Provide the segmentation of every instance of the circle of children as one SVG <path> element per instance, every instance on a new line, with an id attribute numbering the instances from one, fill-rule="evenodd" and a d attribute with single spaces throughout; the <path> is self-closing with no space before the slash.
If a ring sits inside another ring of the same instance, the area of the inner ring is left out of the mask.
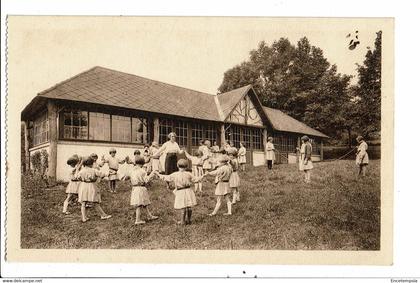
<path id="1" fill-rule="evenodd" d="M 109 178 L 109 192 L 116 193 L 116 180 L 130 180 L 132 188 L 130 204 L 136 208 L 135 225 L 147 223 L 141 219 L 141 211 L 146 212 L 148 221 L 158 219 L 158 217 L 151 214 L 148 207 L 151 203 L 148 191 L 148 186 L 153 179 L 159 179 L 165 181 L 168 189 L 173 189 L 174 198 L 174 208 L 181 211 L 180 219 L 177 223 L 183 225 L 191 225 L 192 207 L 197 205 L 195 192 L 202 192 L 202 179 L 208 176 L 214 176 L 216 203 L 214 210 L 208 215 L 213 216 L 217 214 L 224 198 L 227 206 L 227 212 L 223 215 L 232 215 L 232 205 L 240 201 L 239 187 L 240 183 L 239 170 L 245 171 L 246 157 L 246 148 L 240 142 L 240 149 L 233 147 L 227 142 L 220 148 L 215 142 L 212 147 L 208 140 L 200 141 L 200 145 L 193 155 L 180 148 L 176 140 L 176 134 L 172 132 L 168 136 L 168 141 L 160 147 L 155 141 L 150 148 L 146 146 L 142 154 L 139 149 L 134 151 L 134 161 L 128 157 L 121 159 L 116 157 L 117 152 L 113 147 L 109 151 L 109 155 L 106 159 L 103 155 L 98 161 L 98 155 L 94 153 L 87 157 L 81 157 L 75 154 L 67 160 L 67 164 L 71 167 L 70 180 L 66 190 L 67 196 L 63 205 L 63 214 L 69 214 L 68 207 L 70 202 L 76 198 L 81 205 L 81 222 L 89 221 L 86 207 L 95 207 L 102 220 L 110 219 L 111 215 L 105 213 L 101 206 L 101 193 L 96 184 L 103 178 Z M 303 136 L 299 159 L 299 170 L 304 172 L 304 182 L 310 183 L 310 170 L 314 168 L 311 159 L 312 147 L 307 136 Z M 360 167 L 360 172 L 364 174 L 368 159 L 366 151 L 367 147 L 366 143 L 358 138 L 359 144 L 358 156 L 355 161 Z M 273 138 L 269 137 L 266 144 L 266 153 L 267 167 L 271 170 L 276 151 L 272 142 Z M 128 173 L 118 177 L 119 164 L 133 164 Z M 186 159 L 177 159 L 178 154 L 185 154 L 186 158 L 191 162 L 192 172 L 187 171 L 189 163 Z M 109 169 L 106 174 L 99 169 L 107 162 Z M 165 155 L 165 168 L 161 168 L 160 155 Z"/>

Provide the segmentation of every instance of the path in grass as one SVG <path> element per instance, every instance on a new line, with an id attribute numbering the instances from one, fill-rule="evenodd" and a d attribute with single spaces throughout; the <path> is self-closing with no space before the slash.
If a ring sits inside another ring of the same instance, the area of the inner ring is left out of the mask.
<path id="1" fill-rule="evenodd" d="M 214 186 L 210 178 L 204 184 L 204 191 L 202 195 L 196 195 L 199 203 L 193 210 L 193 224 L 189 226 L 176 226 L 179 215 L 173 208 L 173 195 L 161 181 L 155 181 L 151 187 L 150 192 L 152 203 L 151 210 L 159 219 L 142 226 L 134 226 L 134 209 L 129 206 L 131 189 L 128 182 L 119 182 L 117 195 L 103 191 L 103 206 L 106 212 L 114 215 L 110 220 L 101 221 L 94 210 L 88 210 L 91 220 L 82 224 L 80 220 L 80 205 L 69 206 L 72 214 L 66 216 L 61 213 L 63 201 L 65 197 L 64 187 L 58 186 L 47 190 L 36 188 L 27 181 L 23 182 L 21 240 L 22 248 L 112 248 L 161 249 L 316 249 L 379 250 L 380 234 L 380 160 L 373 160 L 369 166 L 369 175 L 360 181 L 356 179 L 354 161 L 343 160 L 332 162 L 316 163 L 313 172 L 312 184 L 308 185 L 303 183 L 301 174 L 294 164 L 277 165 L 271 173 L 263 167 L 255 168 L 250 167 L 246 172 L 241 172 L 241 202 L 235 205 L 232 216 L 223 216 L 227 205 L 223 205 L 219 215 L 214 217 L 207 216 L 215 205 Z M 107 187 L 104 182 L 101 187 Z"/>

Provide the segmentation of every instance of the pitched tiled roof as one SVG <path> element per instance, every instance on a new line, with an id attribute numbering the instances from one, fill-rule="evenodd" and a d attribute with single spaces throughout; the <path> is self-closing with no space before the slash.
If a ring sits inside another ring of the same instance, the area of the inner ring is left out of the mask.
<path id="1" fill-rule="evenodd" d="M 270 108 L 263 106 L 264 110 L 276 130 L 303 134 L 313 136 L 329 138 L 326 135 L 316 130 L 311 128 L 305 124 L 297 120 L 277 109 Z"/>
<path id="2" fill-rule="evenodd" d="M 130 109 L 134 109 L 159 113 L 163 113 L 185 117 L 207 120 L 220 121 L 220 116 L 216 106 L 215 100 L 213 95 L 176 86 L 117 71 L 112 70 L 101 67 L 95 67 L 91 69 L 65 81 L 39 94 L 41 96 L 50 98 L 70 100 L 117 106 Z"/>
<path id="3" fill-rule="evenodd" d="M 36 101 L 48 98 L 76 101 L 116 106 L 150 112 L 161 113 L 197 119 L 223 122 L 244 95 L 253 87 L 249 85 L 218 95 L 213 95 L 148 79 L 138 76 L 108 69 L 101 67 L 94 67 L 54 86 L 42 92 L 23 110 L 22 114 L 34 107 Z M 291 132 L 323 137 L 327 136 L 294 119 L 281 111 L 266 107 L 261 107 L 276 130 Z"/>
<path id="4" fill-rule="evenodd" d="M 222 93 L 218 95 L 217 95 L 223 115 L 222 119 L 226 118 L 231 112 L 236 105 L 237 105 L 240 100 L 249 90 L 252 86 L 251 85 L 247 85 L 240 88 L 235 89 L 228 92 Z"/>

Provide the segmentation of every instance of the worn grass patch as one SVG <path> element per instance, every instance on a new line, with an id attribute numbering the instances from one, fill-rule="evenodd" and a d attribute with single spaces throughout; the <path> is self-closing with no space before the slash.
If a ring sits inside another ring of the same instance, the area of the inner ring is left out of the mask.
<path id="1" fill-rule="evenodd" d="M 305 250 L 378 250 L 380 241 L 380 160 L 373 160 L 369 166 L 367 177 L 357 180 L 354 161 L 344 161 L 316 163 L 312 175 L 313 184 L 307 185 L 302 182 L 303 177 L 294 164 L 276 165 L 270 173 L 264 167 L 256 168 L 248 167 L 248 171 L 240 173 L 241 181 L 241 202 L 235 205 L 232 217 L 223 216 L 227 206 L 223 205 L 220 214 L 214 217 L 207 216 L 215 205 L 214 186 L 211 179 L 204 183 L 204 193 L 196 195 L 199 203 L 193 210 L 193 224 L 189 226 L 176 226 L 179 215 L 173 208 L 173 194 L 167 190 L 162 182 L 156 181 L 152 184 L 150 192 L 152 202 L 151 211 L 161 218 L 142 226 L 134 226 L 135 210 L 129 206 L 131 189 L 128 182 L 118 182 L 118 194 L 113 194 L 103 191 L 103 209 L 114 216 L 109 220 L 101 221 L 94 210 L 89 209 L 88 213 L 91 220 L 82 224 L 80 220 L 80 205 L 70 206 L 71 214 L 66 216 L 61 213 L 65 187 L 60 186 L 44 189 L 42 182 L 33 177 L 23 177 L 22 183 L 21 240 L 21 248 L 53 248 L 172 249 L 256 249 Z M 106 182 L 99 185 L 106 189 Z"/>

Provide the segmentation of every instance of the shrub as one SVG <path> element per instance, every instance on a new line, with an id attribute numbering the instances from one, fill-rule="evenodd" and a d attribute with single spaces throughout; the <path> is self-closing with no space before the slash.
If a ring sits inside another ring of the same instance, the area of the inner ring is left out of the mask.
<path id="1" fill-rule="evenodd" d="M 40 173 L 42 169 L 42 158 L 41 153 L 40 151 L 36 151 L 31 157 L 31 164 L 34 172 L 40 174 Z"/>

